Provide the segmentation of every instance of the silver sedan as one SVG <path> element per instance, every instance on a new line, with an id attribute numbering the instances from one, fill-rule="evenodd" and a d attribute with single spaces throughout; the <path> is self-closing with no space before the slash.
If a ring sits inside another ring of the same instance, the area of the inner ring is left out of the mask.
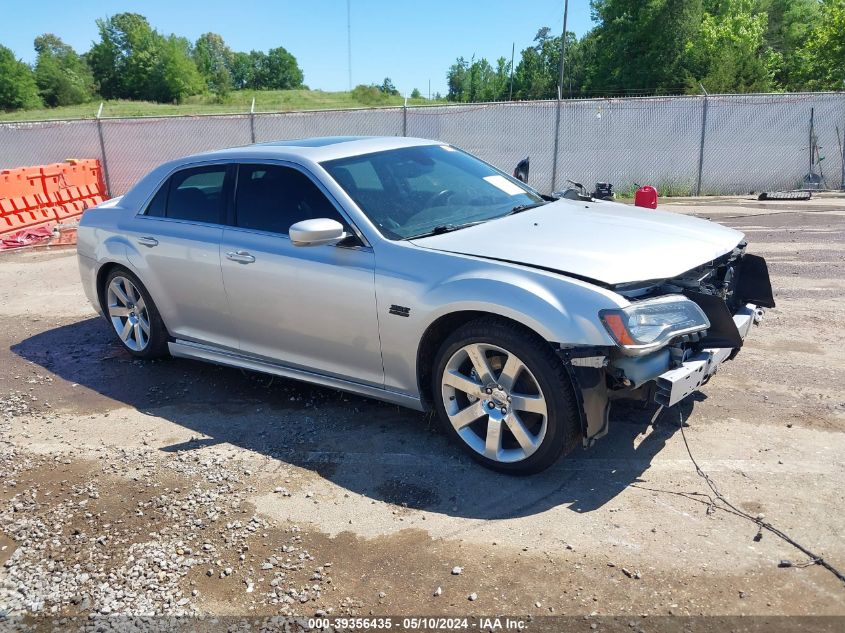
<path id="1" fill-rule="evenodd" d="M 126 194 L 85 212 L 77 235 L 81 279 L 91 304 L 108 319 L 121 343 L 138 358 L 154 358 L 168 354 L 283 376 L 357 393 L 420 410 L 435 409 L 445 431 L 485 466 L 512 473 L 538 472 L 579 444 L 587 446 L 608 431 L 608 411 L 614 398 L 633 398 L 670 406 L 692 393 L 739 350 L 750 328 L 774 302 L 764 260 L 747 253 L 742 233 L 703 220 L 604 201 L 563 199 L 539 193 L 523 182 L 448 144 L 423 139 L 335 137 L 262 144 L 187 157 L 157 167 Z"/>

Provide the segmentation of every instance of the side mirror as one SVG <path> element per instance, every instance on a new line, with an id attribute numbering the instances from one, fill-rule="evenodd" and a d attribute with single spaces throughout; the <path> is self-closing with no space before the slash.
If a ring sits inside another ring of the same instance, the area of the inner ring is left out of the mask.
<path id="1" fill-rule="evenodd" d="M 344 226 L 335 220 L 327 218 L 319 218 L 315 219 L 303 220 L 292 225 L 289 230 L 289 236 L 294 246 L 314 246 L 334 243 L 344 239 L 347 235 L 344 231 Z"/>
<path id="2" fill-rule="evenodd" d="M 529 165 L 530 161 L 528 156 L 520 161 L 514 169 L 513 176 L 519 180 L 527 184 L 528 180 L 529 170 Z"/>

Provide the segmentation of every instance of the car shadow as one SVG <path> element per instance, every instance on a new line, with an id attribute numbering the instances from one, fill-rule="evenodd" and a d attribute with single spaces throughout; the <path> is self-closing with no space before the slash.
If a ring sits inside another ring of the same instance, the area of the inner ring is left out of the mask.
<path id="1" fill-rule="evenodd" d="M 481 519 L 504 519 L 534 515 L 561 506 L 582 514 L 603 507 L 633 483 L 641 482 L 654 457 L 692 413 L 695 397 L 662 414 L 658 425 L 650 426 L 657 407 L 617 402 L 613 407 L 609 434 L 587 449 L 579 448 L 542 473 L 529 477 L 513 477 L 492 472 L 475 463 L 437 429 L 432 416 L 372 400 L 284 379 L 182 359 L 138 361 L 121 348 L 104 318 L 91 318 L 37 333 L 11 346 L 10 351 L 62 378 L 52 385 L 52 406 L 90 412 L 128 406 L 191 430 L 201 437 L 160 448 L 167 452 L 200 450 L 211 445 L 227 443 L 268 456 L 280 463 L 310 470 L 338 486 L 371 499 L 447 515 Z"/>

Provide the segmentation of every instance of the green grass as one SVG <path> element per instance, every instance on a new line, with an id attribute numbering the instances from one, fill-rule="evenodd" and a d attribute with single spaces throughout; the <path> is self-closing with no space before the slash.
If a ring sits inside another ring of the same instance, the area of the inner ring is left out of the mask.
<path id="1" fill-rule="evenodd" d="M 651 184 L 657 189 L 659 197 L 688 197 L 693 195 L 693 185 L 685 182 L 667 181 L 658 181 L 658 184 L 643 182 L 642 185 Z M 638 188 L 632 184 L 625 188 L 617 189 L 615 192 L 617 199 L 624 200 L 633 199 Z"/>
<path id="2" fill-rule="evenodd" d="M 386 96 L 379 103 L 364 103 L 356 100 L 350 92 L 326 92 L 318 90 L 292 90 L 258 91 L 248 90 L 232 92 L 222 102 L 209 95 L 199 95 L 191 97 L 181 104 L 166 104 L 142 101 L 116 100 L 104 101 L 102 117 L 170 116 L 204 114 L 243 113 L 249 111 L 254 96 L 256 112 L 278 112 L 329 109 L 343 109 L 380 106 L 400 106 L 405 102 L 402 96 Z M 95 118 L 100 101 L 85 104 L 0 113 L 0 121 L 28 121 L 37 120 Z M 408 99 L 408 105 L 422 105 L 440 102 L 426 99 Z"/>

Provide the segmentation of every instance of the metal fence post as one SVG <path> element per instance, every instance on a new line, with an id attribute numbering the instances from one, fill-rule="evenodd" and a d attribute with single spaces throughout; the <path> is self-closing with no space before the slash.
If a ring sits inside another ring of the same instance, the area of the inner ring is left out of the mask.
<path id="1" fill-rule="evenodd" d="M 254 125 L 255 113 L 254 111 L 255 107 L 255 97 L 253 97 L 251 106 L 250 111 L 250 133 L 251 143 L 256 144 L 255 124 Z"/>
<path id="2" fill-rule="evenodd" d="M 552 193 L 556 190 L 556 186 L 558 166 L 558 154 L 560 134 L 560 123 L 562 103 L 561 98 L 561 90 L 559 85 L 558 90 L 558 98 L 556 102 L 556 112 L 553 155 L 552 168 L 552 176 L 551 189 L 550 193 Z"/>
<path id="3" fill-rule="evenodd" d="M 708 108 L 708 95 L 706 91 L 703 97 L 703 103 L 701 129 L 699 153 L 698 162 L 697 177 L 695 195 L 700 197 L 701 193 L 704 153 Z"/>
<path id="4" fill-rule="evenodd" d="M 108 195 L 112 195 L 108 166 L 105 147 L 101 116 L 104 104 L 101 102 L 96 116 L 99 141 L 101 153 L 102 165 L 102 171 Z"/>
<path id="5" fill-rule="evenodd" d="M 402 133 L 403 137 L 407 137 L 407 95 L 404 99 L 403 112 L 403 124 Z"/>
<path id="6" fill-rule="evenodd" d="M 843 144 L 843 140 L 840 136 L 840 131 L 838 125 L 836 128 L 837 140 L 839 144 L 840 156 L 840 190 L 845 192 L 845 144 Z M 842 129 L 845 131 L 845 128 Z"/>

